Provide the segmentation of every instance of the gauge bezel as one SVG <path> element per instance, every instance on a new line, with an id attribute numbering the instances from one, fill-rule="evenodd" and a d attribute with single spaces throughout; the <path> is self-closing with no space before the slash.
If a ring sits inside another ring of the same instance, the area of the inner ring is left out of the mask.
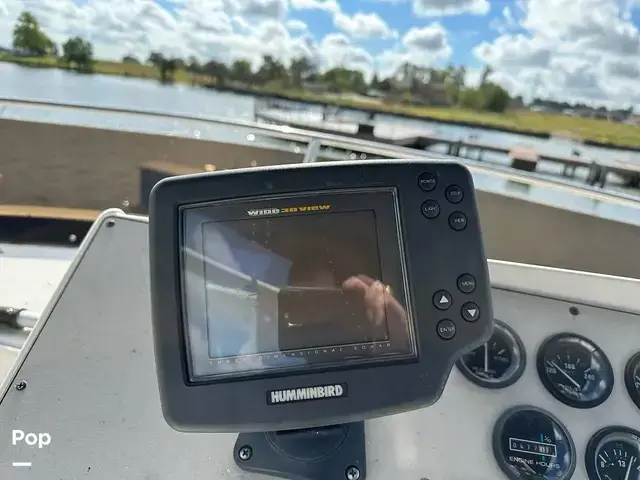
<path id="1" fill-rule="evenodd" d="M 554 422 L 559 428 L 566 439 L 571 452 L 570 461 L 565 475 L 562 480 L 567 480 L 571 479 L 575 471 L 577 464 L 577 451 L 572 437 L 566 426 L 555 416 L 544 409 L 529 405 L 520 405 L 510 408 L 503 412 L 495 423 L 492 434 L 492 447 L 494 456 L 502 472 L 511 480 L 522 480 L 522 476 L 515 476 L 514 472 L 502 453 L 502 435 L 506 422 L 518 413 L 525 411 L 537 412 L 546 416 Z"/>
<path id="2" fill-rule="evenodd" d="M 634 380 L 635 374 L 636 369 L 639 369 L 640 365 L 640 351 L 632 356 L 628 361 L 625 367 L 624 374 L 624 381 L 628 395 L 636 407 L 640 409 L 640 391 L 636 388 Z"/>
<path id="3" fill-rule="evenodd" d="M 586 446 L 584 459 L 585 463 L 585 467 L 589 480 L 600 480 L 596 467 L 595 459 L 598 452 L 596 450 L 606 437 L 613 434 L 630 435 L 637 436 L 640 440 L 640 432 L 631 428 L 623 426 L 609 426 L 599 430 L 591 437 Z"/>
<path id="4" fill-rule="evenodd" d="M 502 389 L 510 386 L 517 382 L 522 376 L 526 367 L 526 350 L 522 341 L 518 334 L 510 327 L 502 321 L 494 319 L 494 329 L 492 336 L 498 331 L 511 345 L 513 362 L 502 378 L 493 380 L 479 377 L 470 370 L 463 361 L 464 355 L 456 362 L 456 366 L 462 375 L 474 384 L 483 388 L 492 389 Z M 491 342 L 491 338 L 486 342 Z"/>
<path id="5" fill-rule="evenodd" d="M 615 381 L 614 370 L 608 357 L 600 346 L 585 336 L 571 332 L 560 332 L 552 335 L 545 339 L 539 347 L 537 352 L 536 365 L 539 378 L 546 390 L 555 398 L 562 403 L 571 407 L 579 409 L 588 409 L 596 407 L 604 403 L 611 395 Z M 594 400 L 588 401 L 575 400 L 566 396 L 557 389 L 549 378 L 546 372 L 545 361 L 545 353 L 549 346 L 566 338 L 580 341 L 590 345 L 593 349 L 592 355 L 597 352 L 602 358 L 605 373 L 609 378 L 606 388 L 601 396 Z"/>

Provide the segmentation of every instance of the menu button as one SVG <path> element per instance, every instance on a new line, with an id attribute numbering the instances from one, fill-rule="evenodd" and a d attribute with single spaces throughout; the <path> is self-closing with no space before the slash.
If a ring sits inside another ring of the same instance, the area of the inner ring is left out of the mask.
<path id="1" fill-rule="evenodd" d="M 474 277 L 470 274 L 464 274 L 457 278 L 457 283 L 458 289 L 462 292 L 467 294 L 471 293 L 475 290 L 476 286 L 476 281 Z"/>

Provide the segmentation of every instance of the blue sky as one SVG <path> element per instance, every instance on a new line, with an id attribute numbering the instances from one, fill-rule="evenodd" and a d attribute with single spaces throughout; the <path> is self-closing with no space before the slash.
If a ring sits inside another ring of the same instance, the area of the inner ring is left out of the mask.
<path id="1" fill-rule="evenodd" d="M 405 61 L 427 67 L 450 64 L 467 66 L 467 84 L 476 83 L 483 65 L 490 65 L 494 72 L 491 78 L 515 94 L 532 95 L 609 105 L 640 105 L 640 0 L 185 0 L 0 0 L 0 45 L 9 45 L 11 27 L 22 10 L 28 9 L 38 17 L 49 35 L 60 43 L 72 35 L 81 35 L 92 41 L 97 57 L 118 59 L 130 53 L 145 59 L 152 50 L 186 58 L 193 55 L 203 60 L 215 59 L 229 63 L 243 57 L 258 67 L 264 55 L 273 55 L 287 63 L 296 56 L 305 55 L 314 59 L 322 69 L 340 65 L 362 70 L 370 77 L 374 71 L 389 76 Z"/>

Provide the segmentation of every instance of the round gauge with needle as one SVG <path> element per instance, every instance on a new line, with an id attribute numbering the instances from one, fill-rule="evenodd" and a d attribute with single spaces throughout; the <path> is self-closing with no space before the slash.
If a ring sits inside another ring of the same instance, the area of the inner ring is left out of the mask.
<path id="1" fill-rule="evenodd" d="M 502 322 L 495 320 L 494 331 L 492 336 L 488 342 L 461 357 L 456 365 L 462 374 L 472 382 L 482 387 L 494 389 L 504 388 L 514 383 L 521 377 L 526 365 L 525 349 L 519 337 L 512 329 Z"/>
<path id="2" fill-rule="evenodd" d="M 538 351 L 537 362 L 537 368 L 540 379 L 547 390 L 557 399 L 567 405 L 577 408 L 593 408 L 603 403 L 609 396 L 613 388 L 614 380 L 613 370 L 609 361 L 604 352 L 594 343 L 585 337 L 571 333 L 559 333 L 545 340 Z"/>
<path id="3" fill-rule="evenodd" d="M 592 436 L 587 445 L 585 452 L 585 466 L 590 480 L 640 480 L 640 432 L 626 427 L 614 426 L 602 429 Z"/>
<path id="4" fill-rule="evenodd" d="M 638 408 L 640 408 L 640 351 L 631 357 L 626 366 L 624 376 L 625 384 L 629 395 L 631 399 Z"/>

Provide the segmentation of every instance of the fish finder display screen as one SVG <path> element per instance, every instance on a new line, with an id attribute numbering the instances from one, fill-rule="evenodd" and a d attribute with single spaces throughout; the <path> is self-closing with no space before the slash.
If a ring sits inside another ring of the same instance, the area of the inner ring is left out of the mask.
<path id="1" fill-rule="evenodd" d="M 277 370 L 303 369 L 413 357 L 416 351 L 402 276 L 395 275 L 385 278 L 375 210 L 324 212 L 320 209 L 307 213 L 287 214 L 275 210 L 247 210 L 244 218 L 211 220 L 211 216 L 186 223 L 187 244 L 197 245 L 194 250 L 185 249 L 183 282 L 186 308 L 187 352 L 193 382 L 219 377 L 262 374 Z M 398 251 L 393 258 L 402 258 Z"/>

